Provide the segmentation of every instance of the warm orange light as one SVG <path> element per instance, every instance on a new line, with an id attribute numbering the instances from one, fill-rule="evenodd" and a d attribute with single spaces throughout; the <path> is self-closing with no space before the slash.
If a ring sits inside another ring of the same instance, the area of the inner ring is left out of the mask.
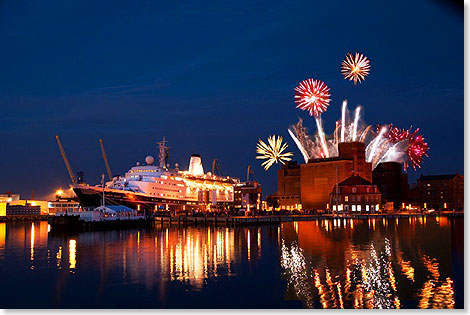
<path id="1" fill-rule="evenodd" d="M 76 240 L 72 239 L 70 240 L 69 241 L 69 268 L 71 269 L 75 269 L 76 267 Z"/>
<path id="2" fill-rule="evenodd" d="M 56 191 L 56 195 L 62 196 L 61 195 L 63 194 L 63 190 L 61 189 L 60 189 Z"/>

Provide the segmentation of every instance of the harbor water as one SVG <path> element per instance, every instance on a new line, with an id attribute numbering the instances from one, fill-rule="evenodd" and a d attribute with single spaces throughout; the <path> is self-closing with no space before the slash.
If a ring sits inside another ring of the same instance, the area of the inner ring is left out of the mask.
<path id="1" fill-rule="evenodd" d="M 224 226 L 191 226 L 185 227 L 157 225 L 153 228 L 69 233 L 53 233 L 46 221 L 0 223 L 0 308 L 463 308 L 464 284 L 464 218 L 419 217 L 414 218 L 357 220 L 343 219 L 290 222 L 273 225 L 228 227 Z"/>

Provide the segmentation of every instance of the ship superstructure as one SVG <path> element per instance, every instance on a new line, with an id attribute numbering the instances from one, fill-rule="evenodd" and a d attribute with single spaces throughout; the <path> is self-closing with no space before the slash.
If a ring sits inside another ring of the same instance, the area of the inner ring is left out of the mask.
<path id="1" fill-rule="evenodd" d="M 156 210 L 160 209 L 173 210 L 185 210 L 196 209 L 200 210 L 211 209 L 221 209 L 234 202 L 234 185 L 240 182 L 237 178 L 217 176 L 209 172 L 204 173 L 200 155 L 195 154 L 191 155 L 188 171 L 179 170 L 178 165 L 170 169 L 168 162 L 169 150 L 164 139 L 159 144 L 159 157 L 157 166 L 152 156 L 147 156 L 143 166 L 138 163 L 122 176 L 117 176 L 105 184 L 105 196 L 107 204 L 121 204 L 139 210 Z M 91 186 L 74 185 L 73 189 L 77 195 L 83 207 L 98 206 L 103 189 L 101 185 Z"/>

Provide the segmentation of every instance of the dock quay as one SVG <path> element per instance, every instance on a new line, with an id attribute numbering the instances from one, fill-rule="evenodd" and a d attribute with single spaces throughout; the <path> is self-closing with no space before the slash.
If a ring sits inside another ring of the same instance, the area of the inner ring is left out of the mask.
<path id="1" fill-rule="evenodd" d="M 6 222 L 25 221 L 47 221 L 50 216 L 51 215 L 9 215 L 5 216 L 0 216 L 0 222 Z"/>
<path id="2" fill-rule="evenodd" d="M 232 226 L 255 225 L 270 225 L 279 224 L 285 222 L 310 221 L 321 220 L 350 219 L 368 220 L 369 219 L 384 219 L 432 217 L 439 216 L 444 216 L 453 217 L 464 216 L 463 212 L 448 212 L 444 213 L 432 213 L 428 214 L 414 213 L 401 213 L 377 214 L 342 215 L 338 216 L 330 214 L 306 215 L 284 215 L 262 216 L 248 216 L 250 217 L 241 216 L 158 216 L 154 217 L 155 224 L 168 225 L 177 225 L 181 226 L 194 225 L 219 225 Z"/>
<path id="3" fill-rule="evenodd" d="M 151 227 L 154 222 L 151 218 L 146 218 L 135 220 L 119 220 L 101 221 L 89 222 L 81 220 L 79 216 L 53 216 L 48 219 L 48 222 L 51 226 L 51 230 L 68 231 L 98 230 L 108 230 L 123 229 L 142 228 Z"/>

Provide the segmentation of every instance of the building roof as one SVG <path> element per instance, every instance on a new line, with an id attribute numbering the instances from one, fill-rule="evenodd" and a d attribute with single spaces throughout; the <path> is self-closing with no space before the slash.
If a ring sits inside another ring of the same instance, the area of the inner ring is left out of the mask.
<path id="1" fill-rule="evenodd" d="M 350 161 L 353 159 L 348 159 L 337 157 L 331 157 L 327 158 L 317 158 L 309 159 L 307 163 L 306 164 L 318 163 L 323 162 L 343 161 Z"/>
<path id="2" fill-rule="evenodd" d="M 112 210 L 116 212 L 135 212 L 136 210 L 130 208 L 122 205 L 106 205 L 105 207 Z"/>
<path id="3" fill-rule="evenodd" d="M 455 178 L 456 176 L 460 176 L 457 172 L 456 174 L 452 174 L 436 175 L 426 175 L 428 176 L 421 175 L 418 180 L 449 180 Z"/>
<path id="4" fill-rule="evenodd" d="M 353 175 L 351 176 L 345 180 L 339 183 L 338 182 L 338 186 L 349 186 L 368 185 L 373 185 L 372 183 L 363 178 L 358 175 Z"/>

